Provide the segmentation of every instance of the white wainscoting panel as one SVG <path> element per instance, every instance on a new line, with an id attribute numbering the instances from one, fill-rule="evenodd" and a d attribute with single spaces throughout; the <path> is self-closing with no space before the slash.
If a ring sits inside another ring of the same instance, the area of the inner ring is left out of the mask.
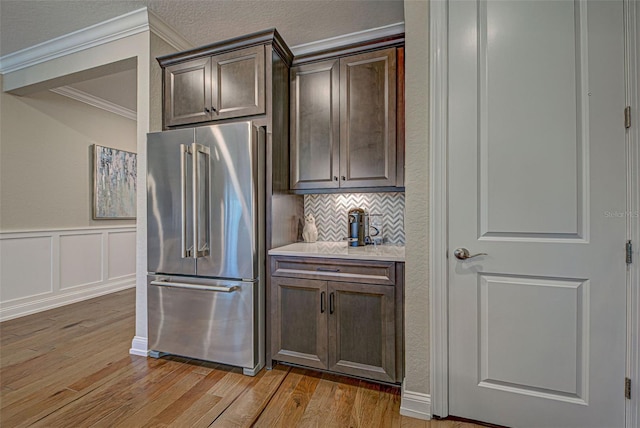
<path id="1" fill-rule="evenodd" d="M 102 264 L 103 254 L 101 233 L 95 233 L 91 234 L 73 234 L 60 236 L 60 290 L 101 282 L 102 278 Z"/>
<path id="2" fill-rule="evenodd" d="M 0 257 L 1 261 L 0 280 L 0 302 L 4 302 L 52 292 L 53 287 L 51 258 L 52 238 L 48 236 L 35 236 L 22 239 L 3 239 L 0 243 Z"/>
<path id="3" fill-rule="evenodd" d="M 108 260 L 107 279 L 112 280 L 123 277 L 128 276 L 135 272 L 135 261 L 136 235 L 134 230 L 122 232 L 113 232 L 108 235 Z"/>
<path id="4" fill-rule="evenodd" d="M 8 320 L 121 290 L 135 286 L 135 225 L 123 227 L 92 227 L 88 228 L 9 232 L 0 233 L 0 321 Z"/>

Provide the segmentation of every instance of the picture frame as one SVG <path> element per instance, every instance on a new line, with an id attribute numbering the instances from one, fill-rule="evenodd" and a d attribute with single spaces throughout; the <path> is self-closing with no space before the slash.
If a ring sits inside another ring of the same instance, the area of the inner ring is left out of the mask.
<path id="1" fill-rule="evenodd" d="M 93 220 L 135 219 L 137 202 L 136 198 L 137 158 L 136 153 L 126 151 L 94 144 L 93 149 Z"/>

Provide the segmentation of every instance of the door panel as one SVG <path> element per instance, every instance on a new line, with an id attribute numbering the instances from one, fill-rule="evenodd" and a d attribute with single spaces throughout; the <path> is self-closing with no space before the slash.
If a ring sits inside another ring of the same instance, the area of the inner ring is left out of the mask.
<path id="1" fill-rule="evenodd" d="M 300 364 L 321 369 L 328 369 L 327 354 L 327 317 L 328 313 L 327 290 L 327 283 L 323 281 L 272 277 L 272 307 L 275 313 L 272 319 L 272 358 L 276 360 Z"/>
<path id="2" fill-rule="evenodd" d="M 390 382 L 396 382 L 395 367 L 395 324 L 394 287 L 390 286 L 335 282 L 329 282 L 329 370 Z"/>
<path id="3" fill-rule="evenodd" d="M 197 274 L 202 276 L 243 279 L 254 279 L 258 277 L 257 255 L 258 243 L 258 223 L 257 198 L 258 174 L 257 143 L 252 136 L 252 127 L 249 121 L 196 128 L 196 141 L 210 149 L 210 182 L 202 185 L 211 188 L 209 206 L 209 255 L 198 259 L 197 266 Z"/>
<path id="4" fill-rule="evenodd" d="M 575 402 L 585 404 L 586 392 L 585 386 L 588 348 L 589 316 L 585 302 L 588 296 L 589 282 L 577 279 L 557 279 L 526 277 L 511 275 L 489 275 L 479 274 L 479 305 L 478 314 L 479 338 L 480 386 L 499 389 L 512 388 L 523 394 L 545 394 L 548 398 L 566 401 L 573 398 Z"/>
<path id="5" fill-rule="evenodd" d="M 291 189 L 328 188 L 339 188 L 339 111 L 339 62 L 338 59 L 299 66 L 291 68 Z"/>
<path id="6" fill-rule="evenodd" d="M 585 188 L 583 163 L 587 154 L 585 142 L 587 136 L 580 125 L 588 120 L 588 106 L 584 105 L 588 87 L 581 61 L 585 40 L 574 20 L 574 3 L 569 1 L 553 2 L 484 2 L 480 3 L 478 70 L 479 74 L 478 97 L 480 119 L 479 125 L 480 167 L 479 171 L 481 236 L 549 237 L 549 234 L 576 237 L 580 234 Z M 509 41 L 494 34 L 497 28 L 511 35 Z"/>
<path id="7" fill-rule="evenodd" d="M 184 246 L 187 250 L 193 248 L 193 227 L 191 211 L 192 195 L 192 184 L 191 156 L 186 154 L 184 170 L 181 166 L 181 145 L 190 146 L 194 141 L 194 129 L 182 129 L 149 134 L 147 138 L 147 260 L 149 272 L 194 275 L 196 268 L 195 259 L 182 256 L 182 237 L 184 229 Z M 186 189 L 185 200 L 185 213 L 182 212 L 182 185 Z"/>
<path id="8" fill-rule="evenodd" d="M 454 1 L 449 3 L 449 251 L 466 246 L 473 253 L 489 254 L 462 261 L 449 257 L 450 345 L 450 414 L 507 426 L 530 427 L 583 427 L 624 426 L 623 380 L 625 373 L 625 219 L 606 216 L 606 211 L 625 211 L 625 132 L 620 116 L 624 106 L 623 2 Z"/>

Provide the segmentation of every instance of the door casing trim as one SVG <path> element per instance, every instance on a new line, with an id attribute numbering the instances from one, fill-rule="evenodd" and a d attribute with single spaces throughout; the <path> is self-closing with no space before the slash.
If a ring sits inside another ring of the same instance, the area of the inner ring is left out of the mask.
<path id="1" fill-rule="evenodd" d="M 625 45 L 626 105 L 631 106 L 632 113 L 631 126 L 626 133 L 627 155 L 627 228 L 628 238 L 632 241 L 634 249 L 633 262 L 629 267 L 627 278 L 627 372 L 626 376 L 631 379 L 631 400 L 626 400 L 626 428 L 640 428 L 640 251 L 640 190 L 640 68 L 640 6 L 636 0 L 623 0 L 624 7 Z"/>
<path id="2" fill-rule="evenodd" d="M 449 315 L 448 286 L 448 180 L 447 172 L 448 154 L 448 0 L 431 0 L 429 15 L 429 91 L 430 95 L 429 108 L 430 173 L 429 196 L 430 209 L 429 240 L 430 259 L 429 266 L 430 328 L 430 391 L 432 416 L 445 417 L 449 415 L 448 319 Z M 625 17 L 625 62 L 627 104 L 632 106 L 632 126 L 627 133 L 627 176 L 628 236 L 634 243 L 634 261 L 629 268 L 627 278 L 627 375 L 632 381 L 632 399 L 626 401 L 626 428 L 640 428 L 640 250 L 640 167 L 640 75 L 640 5 L 634 0 L 623 0 Z"/>
<path id="3" fill-rule="evenodd" d="M 429 195 L 430 216 L 429 235 L 429 265 L 430 339 L 431 345 L 430 372 L 431 414 L 441 417 L 449 416 L 448 405 L 448 273 L 447 253 L 448 237 L 447 160 L 448 88 L 448 1 L 430 1 L 429 22 L 429 95 L 430 184 Z"/>

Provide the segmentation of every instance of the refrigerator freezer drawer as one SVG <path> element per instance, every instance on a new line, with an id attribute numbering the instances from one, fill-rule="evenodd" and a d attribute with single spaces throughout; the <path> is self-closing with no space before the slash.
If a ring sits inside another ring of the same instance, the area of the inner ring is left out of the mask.
<path id="1" fill-rule="evenodd" d="M 205 280 L 198 278 L 149 276 L 148 281 L 148 317 L 149 349 L 156 351 L 253 369 L 258 364 L 258 335 L 256 321 L 258 294 L 258 283 L 220 280 Z"/>

